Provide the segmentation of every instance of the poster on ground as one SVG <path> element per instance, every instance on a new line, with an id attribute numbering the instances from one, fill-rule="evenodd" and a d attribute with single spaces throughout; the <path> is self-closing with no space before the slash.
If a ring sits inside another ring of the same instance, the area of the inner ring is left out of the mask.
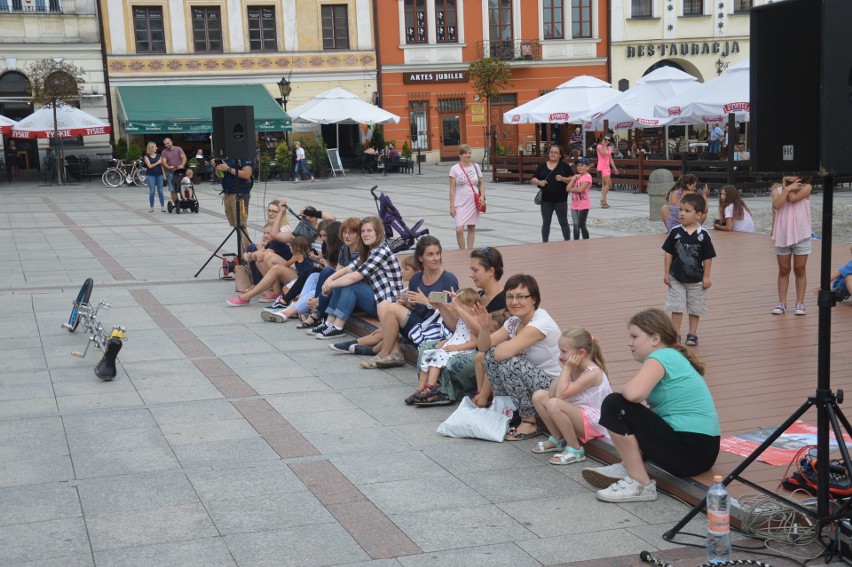
<path id="1" fill-rule="evenodd" d="M 801 421 L 796 421 L 769 447 L 759 456 L 757 460 L 776 466 L 785 466 L 791 462 L 803 447 L 817 444 L 817 427 Z M 762 428 L 722 438 L 721 443 L 721 450 L 746 457 L 756 450 L 778 427 L 770 428 Z M 830 432 L 830 450 L 834 451 L 838 446 L 833 432 Z M 846 444 L 852 451 L 852 438 L 844 434 Z"/>

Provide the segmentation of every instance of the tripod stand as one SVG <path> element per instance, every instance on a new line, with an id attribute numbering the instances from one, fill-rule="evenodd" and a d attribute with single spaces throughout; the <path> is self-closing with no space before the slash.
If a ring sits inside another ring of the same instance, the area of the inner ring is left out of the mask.
<path id="1" fill-rule="evenodd" d="M 245 229 L 242 225 L 242 212 L 246 206 L 246 201 L 247 195 L 237 192 L 235 202 L 235 225 L 229 233 L 195 274 L 194 276 L 196 279 L 214 257 L 222 258 L 218 254 L 230 237 L 236 233 L 237 239 L 237 257 L 239 258 L 243 250 L 242 238 L 245 237 L 246 241 L 250 241 Z"/>
<path id="2" fill-rule="evenodd" d="M 823 207 L 823 235 L 821 251 L 818 337 L 817 391 L 737 467 L 722 480 L 725 486 L 736 480 L 770 497 L 779 498 L 779 496 L 739 475 L 754 461 L 800 417 L 815 405 L 817 409 L 817 507 L 816 511 L 785 499 L 785 504 L 814 519 L 819 533 L 824 526 L 849 516 L 852 497 L 830 511 L 829 486 L 830 450 L 829 426 L 833 432 L 843 459 L 847 477 L 852 479 L 852 463 L 843 436 L 844 430 L 852 436 L 852 426 L 837 405 L 843 403 L 843 390 L 832 393 L 830 385 L 831 310 L 836 304 L 834 293 L 831 289 L 831 255 L 834 178 L 828 175 L 824 180 Z M 697 504 L 670 530 L 662 536 L 668 542 L 697 514 L 706 506 L 703 501 Z"/>

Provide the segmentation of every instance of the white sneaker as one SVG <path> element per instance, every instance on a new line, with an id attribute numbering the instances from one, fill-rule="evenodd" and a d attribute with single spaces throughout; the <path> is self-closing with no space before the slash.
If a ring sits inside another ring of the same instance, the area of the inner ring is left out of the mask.
<path id="1" fill-rule="evenodd" d="M 628 476 L 614 483 L 607 488 L 597 491 L 596 495 L 597 499 L 606 502 L 613 502 L 617 503 L 626 502 L 636 502 L 653 501 L 657 499 L 656 483 L 652 480 L 649 485 L 643 485 Z"/>
<path id="2" fill-rule="evenodd" d="M 594 468 L 584 468 L 582 471 L 582 476 L 585 481 L 596 488 L 603 489 L 608 487 L 613 483 L 624 478 L 628 477 L 628 473 L 622 462 L 607 466 Z"/>
<path id="3" fill-rule="evenodd" d="M 261 311 L 261 319 L 268 322 L 282 323 L 286 322 L 288 318 L 283 315 L 284 310 L 276 311 L 271 310 L 267 308 Z"/>

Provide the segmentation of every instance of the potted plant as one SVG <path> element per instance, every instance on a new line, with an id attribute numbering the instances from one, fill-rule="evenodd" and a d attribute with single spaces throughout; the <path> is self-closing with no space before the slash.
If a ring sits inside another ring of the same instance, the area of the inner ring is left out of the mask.
<path id="1" fill-rule="evenodd" d="M 321 136 L 317 136 L 315 143 L 309 143 L 301 142 L 305 150 L 307 159 L 312 166 L 312 171 L 315 177 L 324 177 L 328 166 L 327 146 Z"/>
<path id="2" fill-rule="evenodd" d="M 258 181 L 267 181 L 271 170 L 271 160 L 270 155 L 266 152 L 261 152 L 258 162 Z"/>
<path id="3" fill-rule="evenodd" d="M 413 152 L 407 140 L 403 144 L 401 151 L 401 156 L 407 160 L 412 160 Z"/>
<path id="4" fill-rule="evenodd" d="M 293 167 L 292 160 L 292 153 L 286 141 L 282 140 L 276 148 L 275 155 L 276 165 L 281 179 L 286 180 L 290 179 Z"/>

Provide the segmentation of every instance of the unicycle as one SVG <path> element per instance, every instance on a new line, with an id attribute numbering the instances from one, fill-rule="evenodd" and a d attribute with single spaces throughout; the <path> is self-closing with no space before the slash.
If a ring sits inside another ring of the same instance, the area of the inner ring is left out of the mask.
<path id="1" fill-rule="evenodd" d="M 73 301 L 73 305 L 68 323 L 63 325 L 70 332 L 74 332 L 78 327 L 80 320 L 80 305 L 88 305 L 91 295 L 93 287 L 93 282 L 92 278 L 86 279 L 79 292 L 77 298 Z"/>

